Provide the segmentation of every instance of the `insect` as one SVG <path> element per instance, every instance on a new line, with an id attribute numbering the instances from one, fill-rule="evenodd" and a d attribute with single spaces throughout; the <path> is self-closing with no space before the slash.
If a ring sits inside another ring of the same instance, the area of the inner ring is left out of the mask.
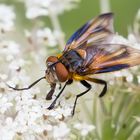
<path id="1" fill-rule="evenodd" d="M 107 82 L 101 79 L 91 78 L 91 75 L 110 72 L 116 71 L 140 64 L 140 50 L 135 49 L 121 44 L 111 44 L 110 41 L 115 35 L 113 29 L 113 13 L 106 13 L 102 14 L 88 22 L 76 31 L 70 38 L 67 42 L 64 50 L 59 57 L 55 56 L 50 56 L 46 61 L 47 68 L 45 72 L 45 76 L 42 77 L 33 83 L 29 86 L 25 88 L 16 88 L 9 86 L 11 88 L 15 90 L 28 90 L 36 84 L 42 79 L 46 79 L 49 84 L 51 88 L 49 92 L 46 97 L 46 101 L 52 99 L 52 96 L 55 91 L 56 85 L 58 83 L 65 83 L 58 94 L 54 100 L 48 108 L 49 110 L 54 108 L 57 100 L 60 96 L 64 90 L 66 86 L 72 84 L 73 81 L 79 81 L 82 85 L 86 87 L 86 90 L 76 96 L 72 112 L 72 115 L 74 115 L 76 104 L 78 99 L 92 89 L 90 82 L 103 85 L 103 89 L 99 96 L 100 97 L 104 96 L 107 90 Z"/>

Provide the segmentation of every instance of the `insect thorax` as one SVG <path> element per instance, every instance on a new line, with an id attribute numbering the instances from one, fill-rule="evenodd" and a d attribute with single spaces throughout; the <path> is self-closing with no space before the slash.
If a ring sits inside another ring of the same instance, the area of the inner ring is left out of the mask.
<path id="1" fill-rule="evenodd" d="M 62 56 L 61 59 L 61 61 L 65 66 L 68 70 L 70 72 L 78 72 L 78 68 L 79 70 L 81 68 L 84 61 L 82 57 L 74 50 L 72 50 Z"/>

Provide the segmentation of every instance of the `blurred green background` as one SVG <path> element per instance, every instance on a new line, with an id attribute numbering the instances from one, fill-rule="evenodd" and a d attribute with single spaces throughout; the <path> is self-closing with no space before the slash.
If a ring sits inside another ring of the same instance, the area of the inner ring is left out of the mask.
<path id="1" fill-rule="evenodd" d="M 65 12 L 60 18 L 61 22 L 63 26 L 63 29 L 67 36 L 66 35 L 67 40 L 69 36 L 79 27 L 93 17 L 99 15 L 100 11 L 100 1 L 98 0 L 82 0 L 79 4 L 78 8 L 75 9 L 69 12 Z M 115 31 L 117 31 L 119 34 L 124 35 L 126 36 L 127 34 L 128 25 L 132 25 L 133 23 L 134 18 L 137 12 L 140 7 L 140 0 L 110 0 L 110 4 L 111 10 L 115 15 L 114 19 Z"/>

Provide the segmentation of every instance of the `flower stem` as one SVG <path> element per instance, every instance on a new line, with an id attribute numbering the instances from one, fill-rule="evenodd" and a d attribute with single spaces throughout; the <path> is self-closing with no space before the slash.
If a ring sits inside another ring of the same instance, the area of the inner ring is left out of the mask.
<path id="1" fill-rule="evenodd" d="M 100 12 L 102 13 L 109 12 L 111 8 L 110 9 L 110 4 L 109 0 L 100 0 Z"/>
<path id="2" fill-rule="evenodd" d="M 63 50 L 65 45 L 65 43 L 64 39 L 65 41 L 64 36 L 63 31 L 62 31 L 58 17 L 59 16 L 55 13 L 50 10 L 52 9 L 49 10 L 50 14 L 50 19 L 52 23 L 54 30 L 60 34 L 57 36 L 57 40 L 59 45 L 59 50 Z"/>

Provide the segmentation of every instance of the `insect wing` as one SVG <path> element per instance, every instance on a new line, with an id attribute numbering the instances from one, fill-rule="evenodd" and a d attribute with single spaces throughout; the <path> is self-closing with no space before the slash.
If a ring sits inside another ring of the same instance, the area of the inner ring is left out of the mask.
<path id="1" fill-rule="evenodd" d="M 107 14 L 103 14 L 92 20 L 88 22 L 75 32 L 70 38 L 67 43 L 65 47 L 64 52 L 68 50 L 73 49 L 80 46 L 81 45 L 85 42 L 87 41 L 88 43 L 88 40 L 90 44 L 93 43 L 100 43 L 106 40 L 107 37 L 113 34 L 113 13 L 105 13 Z"/>
<path id="2" fill-rule="evenodd" d="M 96 46 L 94 45 L 86 48 L 86 55 L 85 60 L 83 66 L 86 68 L 82 71 L 81 72 L 82 75 L 93 74 L 103 73 L 116 71 L 119 70 L 133 66 L 140 64 L 140 50 L 123 45 L 119 44 L 104 44 Z"/>

